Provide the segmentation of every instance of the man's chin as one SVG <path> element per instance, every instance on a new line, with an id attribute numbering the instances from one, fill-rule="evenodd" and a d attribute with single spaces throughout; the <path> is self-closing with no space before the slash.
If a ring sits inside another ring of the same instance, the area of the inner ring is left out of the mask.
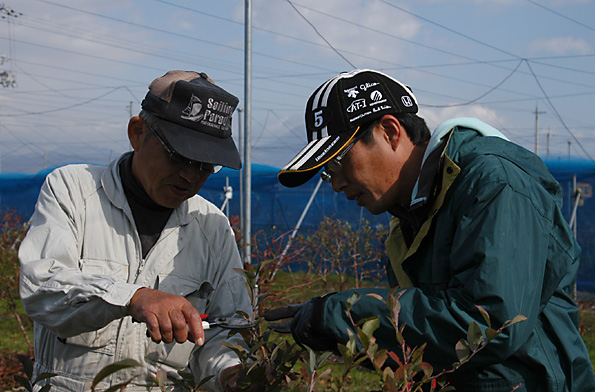
<path id="1" fill-rule="evenodd" d="M 376 215 L 382 214 L 386 210 L 383 210 L 377 206 L 378 205 L 368 203 L 360 202 L 360 200 L 358 200 L 357 203 L 358 206 L 366 208 L 371 214 Z"/>

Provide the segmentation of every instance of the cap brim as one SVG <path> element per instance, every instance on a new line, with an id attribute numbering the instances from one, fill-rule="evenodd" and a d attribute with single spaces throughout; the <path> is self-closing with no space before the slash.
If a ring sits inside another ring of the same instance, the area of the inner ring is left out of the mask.
<path id="1" fill-rule="evenodd" d="M 235 169 L 241 169 L 241 160 L 236 145 L 231 137 L 225 138 L 221 138 L 187 128 L 175 123 L 154 116 L 159 126 L 159 128 L 169 143 L 175 150 L 179 154 L 189 159 L 223 166 Z"/>
<path id="2" fill-rule="evenodd" d="M 303 184 L 313 177 L 327 162 L 338 154 L 343 148 L 349 144 L 359 129 L 359 127 L 354 130 L 338 134 L 328 136 L 320 139 L 314 140 L 309 143 L 284 167 L 280 171 L 277 176 L 280 183 L 287 187 L 295 187 Z"/>

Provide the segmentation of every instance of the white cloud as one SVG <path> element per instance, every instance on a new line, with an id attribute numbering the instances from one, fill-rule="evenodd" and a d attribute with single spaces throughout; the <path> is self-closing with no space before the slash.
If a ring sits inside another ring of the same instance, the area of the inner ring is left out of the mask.
<path id="1" fill-rule="evenodd" d="M 497 115 L 497 112 L 482 105 L 467 105 L 465 106 L 456 106 L 438 109 L 426 108 L 421 108 L 419 115 L 425 119 L 428 126 L 431 131 L 442 122 L 449 119 L 460 117 L 474 117 L 492 125 L 497 128 L 503 126 L 501 117 Z"/>
<path id="2" fill-rule="evenodd" d="M 584 40 L 571 37 L 556 37 L 554 38 L 534 41 L 529 44 L 529 50 L 533 53 L 549 53 L 558 55 L 573 54 L 587 54 L 593 51 L 590 44 Z"/>

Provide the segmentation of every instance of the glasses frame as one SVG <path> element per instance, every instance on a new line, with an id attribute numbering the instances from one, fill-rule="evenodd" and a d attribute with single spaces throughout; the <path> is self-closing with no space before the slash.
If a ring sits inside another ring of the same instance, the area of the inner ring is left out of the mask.
<path id="1" fill-rule="evenodd" d="M 162 145 L 165 150 L 169 155 L 169 159 L 172 164 L 179 166 L 186 166 L 184 167 L 194 166 L 198 168 L 198 170 L 204 173 L 212 174 L 216 173 L 220 171 L 222 167 L 221 165 L 214 165 L 210 163 L 203 162 L 189 159 L 176 152 L 173 148 L 168 145 L 157 132 L 149 123 L 145 121 L 146 125 L 150 130 L 157 138 Z"/>
<path id="2" fill-rule="evenodd" d="M 349 144 L 341 151 L 338 154 L 323 165 L 323 169 L 320 174 L 322 180 L 331 184 L 332 180 L 332 173 L 337 173 L 342 170 L 342 166 L 341 161 L 351 149 L 369 130 L 375 126 L 377 122 L 375 120 L 371 125 L 367 126 L 364 130 L 357 133 L 357 134 L 350 144 Z"/>

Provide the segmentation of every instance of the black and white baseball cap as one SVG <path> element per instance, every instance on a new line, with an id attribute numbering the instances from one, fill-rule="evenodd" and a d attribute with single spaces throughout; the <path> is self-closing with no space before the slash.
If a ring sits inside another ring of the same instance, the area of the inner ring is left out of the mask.
<path id="1" fill-rule="evenodd" d="M 168 72 L 164 75 L 154 80 L 149 86 L 149 90 L 141 104 L 143 111 L 152 114 L 148 118 L 151 125 L 159 128 L 168 142 L 175 150 L 179 154 L 189 159 L 224 166 L 235 169 L 241 169 L 241 160 L 236 146 L 232 138 L 232 115 L 239 101 L 237 97 L 218 86 L 204 73 L 177 70 Z"/>
<path id="2" fill-rule="evenodd" d="M 367 69 L 357 69 L 350 72 L 343 72 L 318 87 L 308 100 L 305 112 L 305 119 L 308 144 L 278 173 L 278 179 L 283 186 L 295 187 L 303 184 L 315 175 L 321 168 L 350 142 L 359 130 L 386 114 L 409 113 L 417 113 L 418 109 L 417 101 L 410 88 L 397 80 L 381 72 Z"/>

